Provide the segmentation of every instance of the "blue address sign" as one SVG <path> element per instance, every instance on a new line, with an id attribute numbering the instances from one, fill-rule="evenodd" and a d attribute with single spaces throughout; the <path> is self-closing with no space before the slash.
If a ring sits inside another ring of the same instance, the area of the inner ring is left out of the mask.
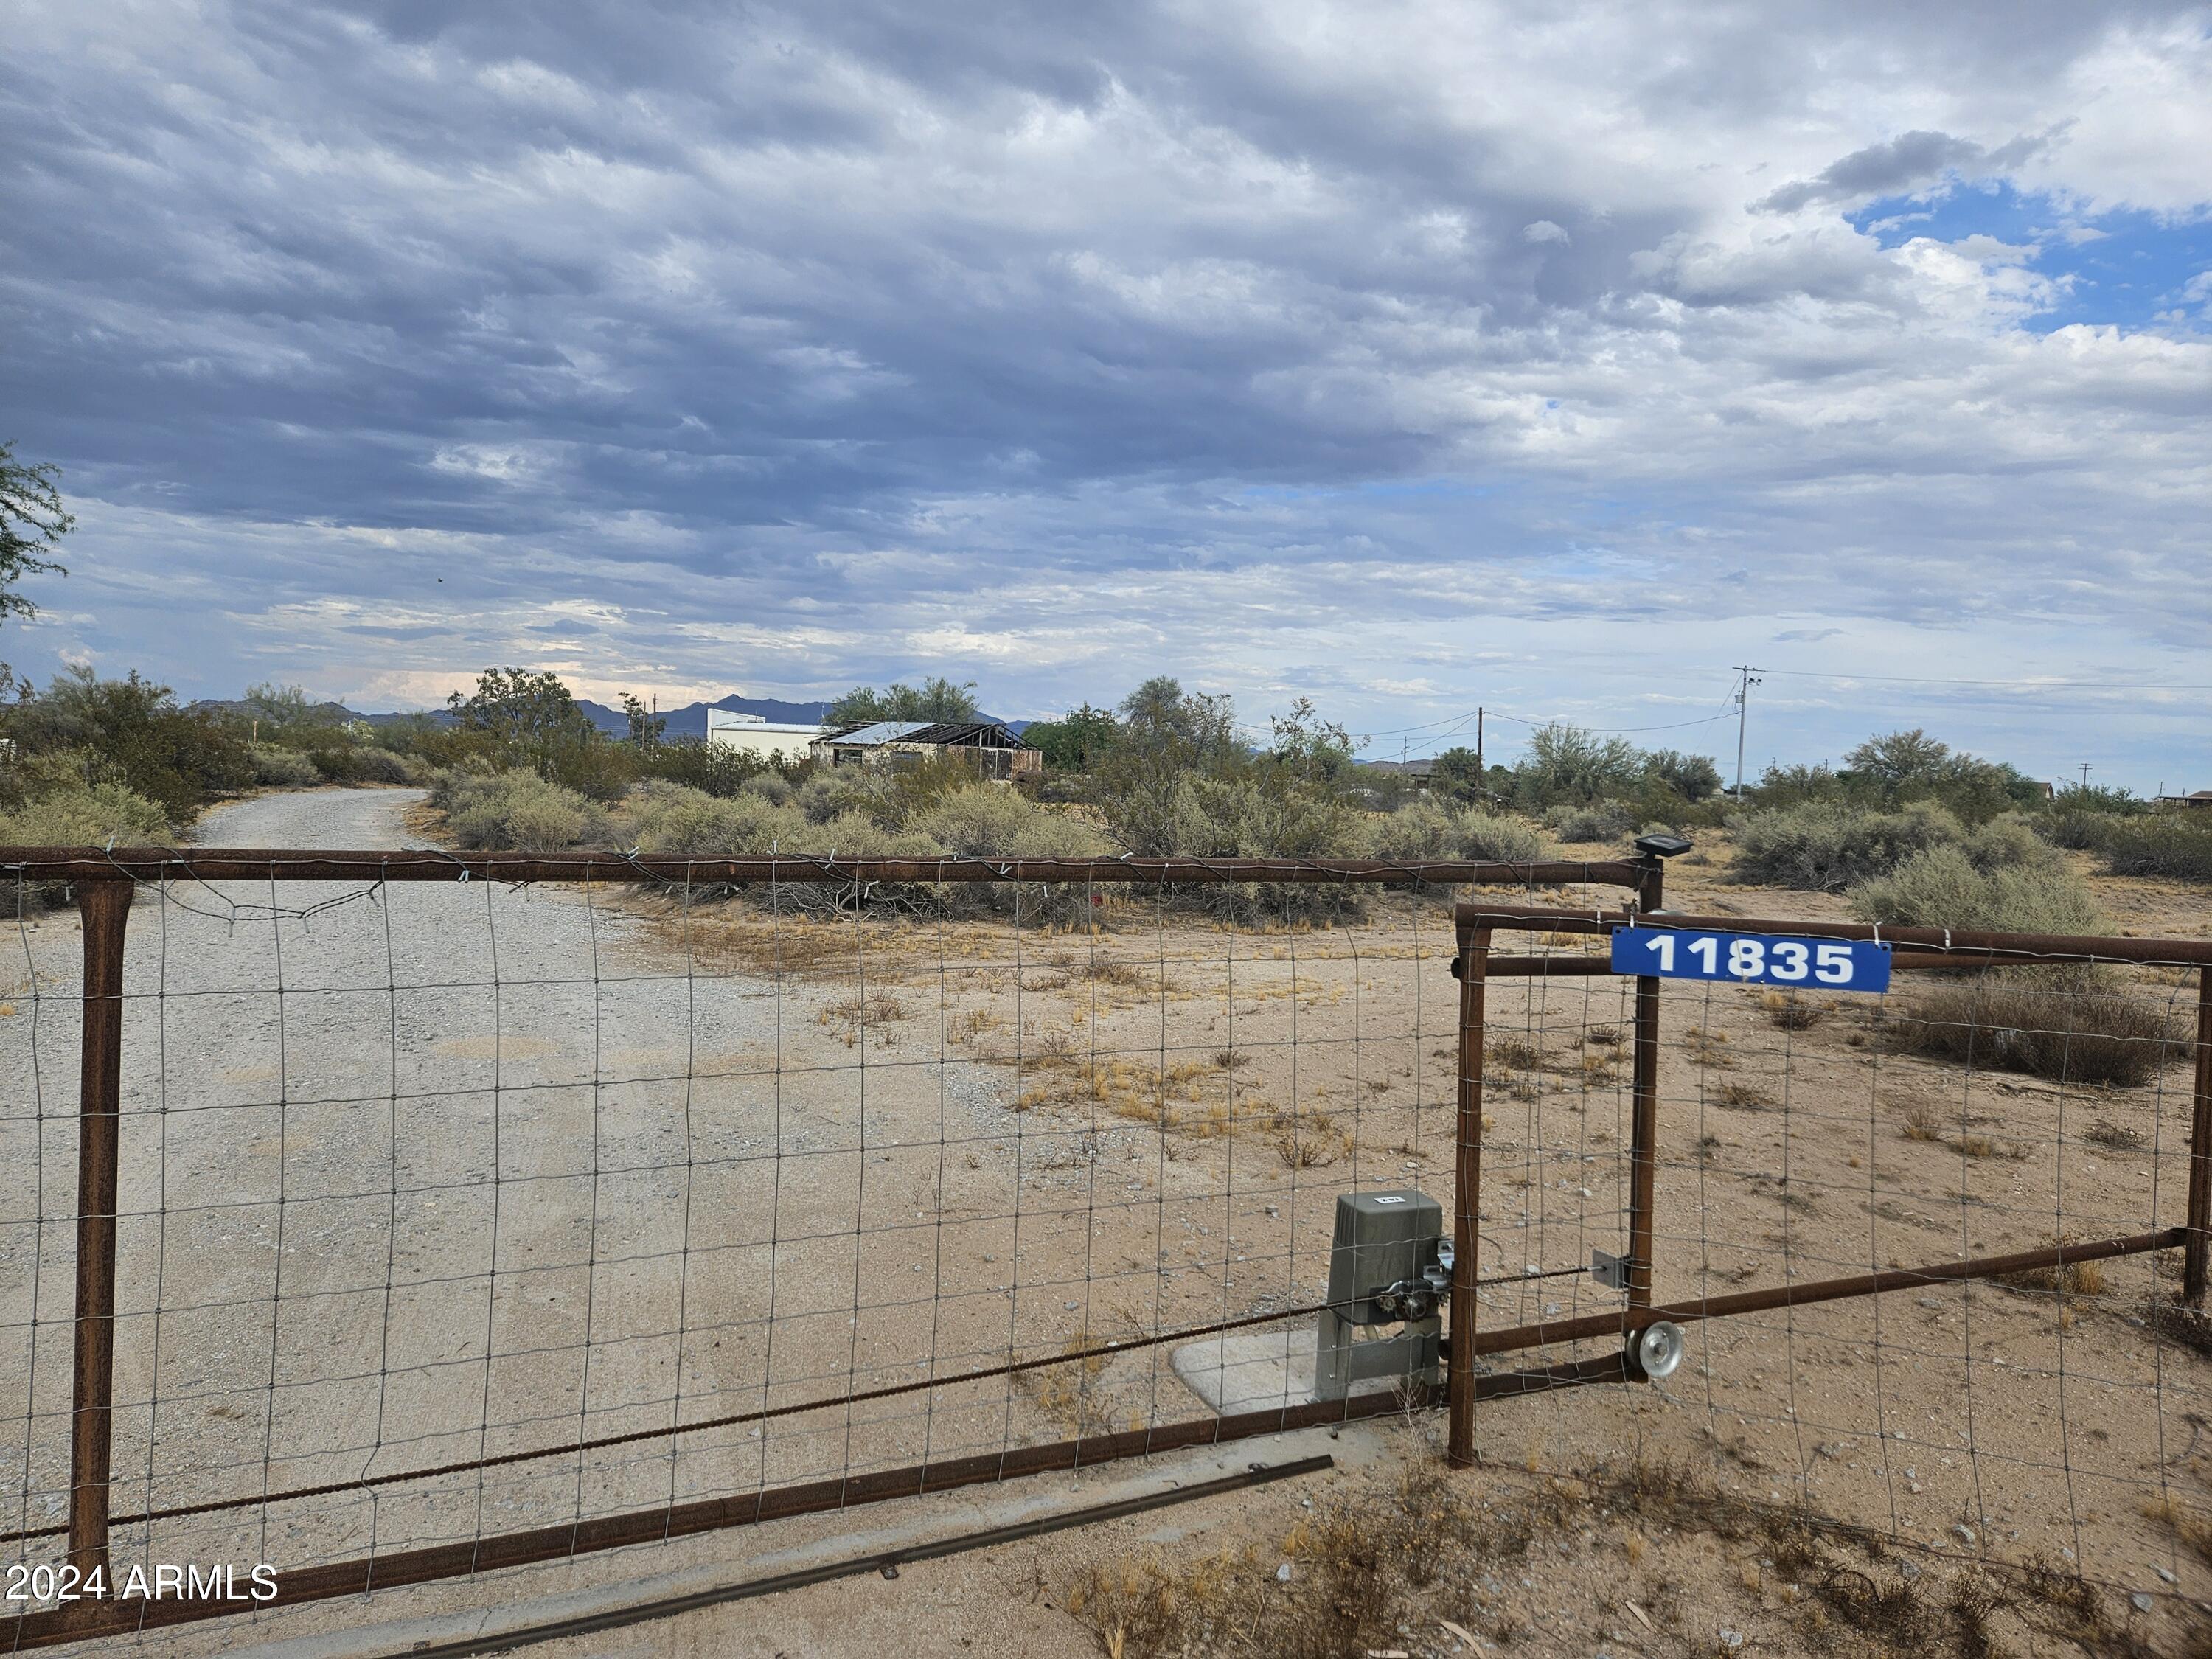
<path id="1" fill-rule="evenodd" d="M 1888 989 L 1892 968 L 1890 946 L 1870 942 L 1622 927 L 1613 932 L 1610 965 L 1616 973 L 1633 975 L 1876 993 Z"/>

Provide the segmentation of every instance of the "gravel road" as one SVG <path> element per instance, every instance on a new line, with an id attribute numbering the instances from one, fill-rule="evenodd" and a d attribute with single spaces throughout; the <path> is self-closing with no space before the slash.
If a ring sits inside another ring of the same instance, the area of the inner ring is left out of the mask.
<path id="1" fill-rule="evenodd" d="M 939 1335 L 921 1267 L 938 1210 L 946 1098 L 997 1114 L 1008 1089 L 995 1070 L 937 1065 L 869 1073 L 821 1014 L 831 991 L 734 971 L 698 975 L 610 891 L 454 883 L 178 885 L 134 907 L 127 950 L 114 1458 L 118 1513 L 420 1468 L 726 1412 L 771 1397 L 834 1395 L 858 1368 L 926 1364 Z M 666 1443 L 287 1506 L 122 1529 L 119 1554 L 308 1562 L 807 1477 L 919 1448 L 909 1411 L 891 1429 L 798 1417 L 766 1440 L 743 1429 Z M 58 911 L 20 925 L 0 1036 L 0 1070 L 29 1080 L 0 1121 L 11 1180 L 0 1213 L 0 1398 L 30 1400 L 3 1453 L 15 1525 L 53 1525 L 65 1511 L 80 939 L 73 915 Z M 366 848 L 421 844 L 402 817 L 419 790 L 332 790 L 267 794 L 208 815 L 204 845 Z M 970 1426 L 1000 1444 L 1003 1401 Z"/>
<path id="2" fill-rule="evenodd" d="M 197 829 L 195 842 L 207 847 L 277 848 L 420 848 L 431 844 L 408 829 L 404 813 L 426 799 L 427 791 L 411 788 L 333 788 L 270 793 L 225 806 L 207 814 Z"/>

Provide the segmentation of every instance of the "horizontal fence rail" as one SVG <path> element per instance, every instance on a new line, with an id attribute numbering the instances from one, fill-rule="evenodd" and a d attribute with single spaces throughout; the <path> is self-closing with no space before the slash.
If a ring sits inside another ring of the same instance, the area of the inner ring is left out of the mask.
<path id="1" fill-rule="evenodd" d="M 9 1541 L 25 1564 L 64 1559 L 85 1578 L 173 1560 L 276 1565 L 275 1607 L 1389 1411 L 1425 1398 L 1420 1382 L 1315 1399 L 1310 1379 L 1339 1193 L 1450 1181 L 1451 939 L 1435 895 L 1468 885 L 1572 899 L 1650 882 L 1638 861 L 729 858 L 161 848 L 0 848 L 15 895 L 17 988 L 0 1022 L 0 1055 L 27 1084 L 0 1121 L 27 1180 L 9 1195 L 1 1363 L 23 1399 Z M 201 1619 L 234 1604 L 175 1597 L 33 1605 L 13 1624 L 21 1647 Z M 72 1349 L 52 1342 L 55 1301 L 74 1303 Z"/>
<path id="2" fill-rule="evenodd" d="M 699 884 L 1007 883 L 1144 884 L 1278 883 L 1551 884 L 1605 884 L 1637 888 L 1646 867 L 1629 861 L 1395 860 L 1164 857 L 1083 858 L 985 857 L 851 858 L 791 854 L 714 858 L 595 852 L 551 854 L 441 851 L 240 851 L 136 848 L 108 850 L 0 847 L 0 874 L 38 880 L 225 881 L 458 881 L 463 878 L 516 883 L 645 880 Z"/>

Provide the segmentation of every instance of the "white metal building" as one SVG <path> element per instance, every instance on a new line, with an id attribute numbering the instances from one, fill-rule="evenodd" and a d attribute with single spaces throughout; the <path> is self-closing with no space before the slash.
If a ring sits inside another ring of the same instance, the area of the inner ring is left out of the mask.
<path id="1" fill-rule="evenodd" d="M 807 759 L 811 745 L 821 734 L 820 726 L 770 722 L 757 715 L 710 708 L 707 710 L 707 741 L 711 747 L 739 749 L 762 757 L 794 761 Z"/>

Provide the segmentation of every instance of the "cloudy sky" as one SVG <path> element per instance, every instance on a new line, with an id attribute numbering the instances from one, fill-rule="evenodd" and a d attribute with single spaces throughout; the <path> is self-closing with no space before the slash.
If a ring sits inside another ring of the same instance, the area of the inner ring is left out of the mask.
<path id="1" fill-rule="evenodd" d="M 28 586 L 46 615 L 0 635 L 17 671 L 140 666 L 198 696 L 276 678 L 373 708 L 426 704 L 488 662 L 556 667 L 586 694 L 807 696 L 929 671 L 977 680 L 994 712 L 1042 714 L 1166 670 L 1263 716 L 1304 691 L 1390 755 L 1455 742 L 1477 703 L 1501 712 L 1491 747 L 1554 714 L 1734 757 L 1730 665 L 1754 664 L 1751 762 L 1832 757 L 1869 730 L 1917 723 L 2039 772 L 2152 787 L 2212 787 L 2212 11 L 2061 3 L 1632 3 L 811 4 L 83 0 L 13 9 L 0 102 L 0 436 L 66 469 L 72 574 Z"/>

